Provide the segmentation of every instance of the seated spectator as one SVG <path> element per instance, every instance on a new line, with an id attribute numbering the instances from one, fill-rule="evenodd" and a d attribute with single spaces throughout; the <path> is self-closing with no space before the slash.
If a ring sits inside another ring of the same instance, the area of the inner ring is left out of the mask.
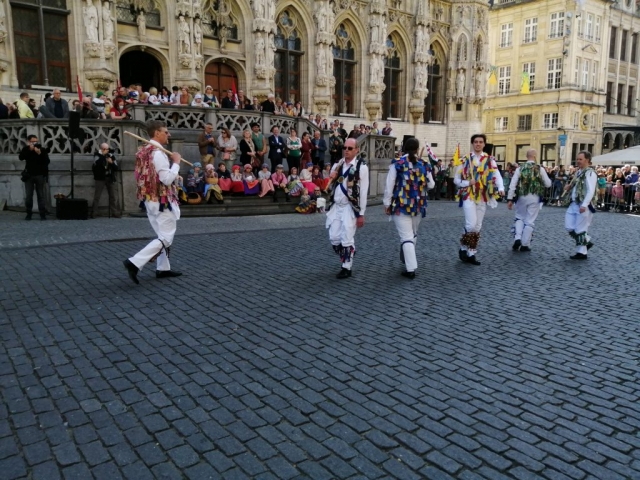
<path id="1" fill-rule="evenodd" d="M 308 188 L 304 188 L 300 197 L 300 201 L 297 207 L 295 208 L 296 212 L 305 214 L 314 213 L 316 208 L 315 200 L 309 194 Z"/>
<path id="2" fill-rule="evenodd" d="M 189 173 L 187 177 L 187 193 L 197 193 L 202 194 L 204 189 L 204 174 L 201 170 L 202 167 L 200 162 L 195 162 L 193 165 L 193 169 L 189 170 Z"/>
<path id="3" fill-rule="evenodd" d="M 186 190 L 184 186 L 184 181 L 182 176 L 178 175 L 176 179 L 176 185 L 177 185 L 179 204 L 184 205 L 188 203 L 188 196 Z M 144 206 L 144 202 L 142 202 L 143 207 Z"/>
<path id="4" fill-rule="evenodd" d="M 392 130 L 390 122 L 386 122 L 385 127 L 382 129 L 381 134 L 384 135 L 388 136 L 391 135 Z"/>
<path id="5" fill-rule="evenodd" d="M 273 183 L 271 179 L 271 173 L 268 164 L 263 164 L 262 168 L 258 174 L 258 179 L 260 182 L 260 192 L 259 197 L 263 197 L 271 192 L 275 193 L 275 189 Z"/>
<path id="6" fill-rule="evenodd" d="M 209 85 L 208 84 L 205 88 L 205 94 L 204 92 L 203 102 L 207 104 L 210 107 L 220 108 L 220 104 L 216 96 L 213 91 L 213 88 Z"/>
<path id="7" fill-rule="evenodd" d="M 244 189 L 243 176 L 240 165 L 233 165 L 232 169 L 231 178 L 232 182 L 231 189 L 231 193 L 244 193 Z"/>
<path id="8" fill-rule="evenodd" d="M 203 98 L 201 94 L 197 93 L 194 97 L 194 99 L 190 106 L 194 107 L 209 108 L 209 105 L 203 102 Z"/>
<path id="9" fill-rule="evenodd" d="M 287 186 L 288 192 L 290 196 L 299 196 L 304 188 L 302 183 L 298 174 L 298 170 L 295 166 L 290 169 L 290 173 L 287 179 Z"/>
<path id="10" fill-rule="evenodd" d="M 216 171 L 219 181 L 219 185 L 222 191 L 225 192 L 231 191 L 231 187 L 232 183 L 231 178 L 231 173 L 227 170 L 224 162 L 220 162 Z"/>
<path id="11" fill-rule="evenodd" d="M 282 99 L 278 98 L 277 97 L 275 104 L 275 111 L 274 113 L 278 115 L 284 115 L 285 113 L 285 111 L 282 103 Z"/>
<path id="12" fill-rule="evenodd" d="M 242 176 L 244 184 L 244 191 L 245 195 L 255 195 L 259 193 L 260 187 L 260 183 L 257 177 L 253 172 L 253 168 L 251 164 L 244 165 L 244 170 Z"/>
<path id="13" fill-rule="evenodd" d="M 299 177 L 303 185 L 308 191 L 313 192 L 315 188 L 315 183 L 314 185 L 313 180 L 312 171 L 314 166 L 312 162 L 305 163 L 305 168 L 301 169 Z"/>
<path id="14" fill-rule="evenodd" d="M 326 179 L 323 177 L 323 173 L 318 165 L 314 165 L 312 172 L 312 181 L 316 186 L 318 188 L 323 191 L 327 188 L 329 181 L 328 176 Z M 328 165 L 329 169 L 328 170 L 330 175 L 330 165 Z"/>
<path id="15" fill-rule="evenodd" d="M 284 192 L 287 202 L 291 201 L 290 200 L 287 187 L 288 183 L 287 178 L 283 173 L 284 169 L 282 164 L 278 164 L 275 169 L 275 172 L 271 176 L 272 183 L 274 187 L 273 199 L 274 203 L 278 201 L 277 197 L 279 192 Z"/>
<path id="16" fill-rule="evenodd" d="M 220 153 L 220 156 L 219 160 L 224 161 L 227 166 L 227 169 L 230 170 L 235 162 L 236 158 L 236 152 L 238 148 L 238 143 L 235 137 L 230 133 L 229 128 L 223 127 L 217 141 L 217 146 L 216 147 Z"/>
<path id="17" fill-rule="evenodd" d="M 205 184 L 203 193 L 205 202 L 209 203 L 213 203 L 214 197 L 218 203 L 223 203 L 223 199 L 224 200 L 221 188 L 219 184 L 219 179 L 214 169 L 213 164 L 207 164 L 205 168 L 204 179 Z"/>
<path id="18" fill-rule="evenodd" d="M 149 90 L 149 96 L 147 99 L 147 103 L 151 105 L 161 105 L 161 101 L 158 96 L 158 92 L 156 88 L 157 87 L 151 87 Z"/>
<path id="19" fill-rule="evenodd" d="M 55 88 L 57 89 L 53 89 L 52 95 L 45 101 L 44 110 L 42 107 L 40 110 L 45 118 L 69 118 L 69 109 L 68 102 L 61 97 L 61 93 L 60 89 Z"/>

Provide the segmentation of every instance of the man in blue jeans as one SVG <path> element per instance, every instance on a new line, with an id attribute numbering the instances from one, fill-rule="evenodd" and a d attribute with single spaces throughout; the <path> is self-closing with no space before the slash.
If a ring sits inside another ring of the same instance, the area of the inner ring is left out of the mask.
<path id="1" fill-rule="evenodd" d="M 27 144 L 21 151 L 19 155 L 19 159 L 26 162 L 25 173 L 26 171 L 26 178 L 22 178 L 25 184 L 25 203 L 27 215 L 24 220 L 31 220 L 32 216 L 33 202 L 33 194 L 35 189 L 37 198 L 38 208 L 41 220 L 46 220 L 45 189 L 45 185 L 48 175 L 48 166 L 50 162 L 47 149 L 42 147 L 39 143 L 36 135 L 29 135 L 27 139 Z"/>

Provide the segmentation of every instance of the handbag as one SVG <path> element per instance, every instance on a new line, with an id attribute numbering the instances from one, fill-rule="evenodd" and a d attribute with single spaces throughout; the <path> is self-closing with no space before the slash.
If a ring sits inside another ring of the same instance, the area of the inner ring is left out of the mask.
<path id="1" fill-rule="evenodd" d="M 223 160 L 230 160 L 230 152 L 224 152 L 223 156 Z"/>
<path id="2" fill-rule="evenodd" d="M 21 172 L 21 181 L 23 182 L 27 182 L 31 177 L 26 168 Z"/>

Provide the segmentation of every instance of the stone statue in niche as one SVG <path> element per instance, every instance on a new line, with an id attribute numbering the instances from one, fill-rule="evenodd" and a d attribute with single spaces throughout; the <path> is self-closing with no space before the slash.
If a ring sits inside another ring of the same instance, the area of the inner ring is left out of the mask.
<path id="1" fill-rule="evenodd" d="M 426 76 L 425 67 L 421 65 L 415 65 L 415 90 L 426 90 L 426 83 L 427 79 Z"/>
<path id="2" fill-rule="evenodd" d="M 483 74 L 482 70 L 477 70 L 475 74 L 475 95 L 477 96 L 481 96 L 482 78 Z"/>
<path id="3" fill-rule="evenodd" d="M 103 32 L 104 42 L 107 43 L 113 43 L 114 27 L 114 23 L 111 14 L 110 1 L 104 1 L 102 9 Z"/>
<path id="4" fill-rule="evenodd" d="M 383 15 L 381 18 L 381 23 L 379 37 L 379 43 L 384 45 L 386 42 L 386 36 L 387 28 L 386 17 Z"/>
<path id="5" fill-rule="evenodd" d="M 253 0 L 252 3 L 254 15 L 254 17 L 258 19 L 262 19 L 265 18 L 265 5 L 264 0 Z"/>
<path id="6" fill-rule="evenodd" d="M 195 55 L 202 55 L 202 33 L 201 20 L 198 16 L 194 22 L 193 33 L 194 51 Z"/>
<path id="7" fill-rule="evenodd" d="M 459 69 L 456 78 L 456 95 L 459 99 L 464 97 L 466 77 L 465 73 L 463 68 Z"/>
<path id="8" fill-rule="evenodd" d="M 98 32 L 98 13 L 97 9 L 94 5 L 92 0 L 87 0 L 87 5 L 83 9 L 83 13 L 86 36 L 86 41 L 89 43 L 99 43 Z"/>
<path id="9" fill-rule="evenodd" d="M 316 64 L 317 72 L 319 76 L 325 76 L 327 71 L 327 63 L 325 49 L 325 45 L 318 45 L 318 49 L 316 55 Z"/>
<path id="10" fill-rule="evenodd" d="M 136 18 L 136 23 L 138 27 L 138 34 L 140 38 L 144 38 L 146 35 L 146 18 L 144 12 L 144 10 L 140 10 Z"/>
<path id="11" fill-rule="evenodd" d="M 258 33 L 254 45 L 255 50 L 256 66 L 262 67 L 265 66 L 265 42 L 260 33 Z"/>
<path id="12" fill-rule="evenodd" d="M 274 60 L 276 48 L 275 43 L 275 35 L 271 32 L 268 37 L 268 43 L 266 49 L 266 63 L 267 67 L 272 68 L 274 67 Z"/>
<path id="13" fill-rule="evenodd" d="M 178 47 L 179 54 L 191 54 L 190 28 L 183 15 L 180 15 L 178 25 Z"/>
<path id="14" fill-rule="evenodd" d="M 378 43 L 379 37 L 380 22 L 378 17 L 374 15 L 371 19 L 371 26 L 370 24 L 371 32 L 371 43 Z"/>

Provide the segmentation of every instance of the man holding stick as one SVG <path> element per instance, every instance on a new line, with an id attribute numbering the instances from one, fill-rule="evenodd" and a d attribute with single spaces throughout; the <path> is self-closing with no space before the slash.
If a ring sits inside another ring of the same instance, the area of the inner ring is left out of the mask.
<path id="1" fill-rule="evenodd" d="M 161 121 L 152 121 L 147 124 L 148 135 L 151 139 L 148 145 L 141 148 L 136 156 L 135 174 L 136 178 L 138 199 L 144 201 L 150 223 L 158 238 L 152 241 L 135 255 L 123 262 L 133 283 L 140 284 L 136 274 L 149 262 L 157 258 L 156 278 L 177 277 L 182 273 L 170 270 L 169 255 L 170 249 L 176 230 L 176 223 L 180 216 L 180 212 L 175 181 L 178 176 L 181 157 L 179 153 L 171 153 L 171 163 L 162 146 L 167 144 L 170 136 L 166 124 Z"/>

